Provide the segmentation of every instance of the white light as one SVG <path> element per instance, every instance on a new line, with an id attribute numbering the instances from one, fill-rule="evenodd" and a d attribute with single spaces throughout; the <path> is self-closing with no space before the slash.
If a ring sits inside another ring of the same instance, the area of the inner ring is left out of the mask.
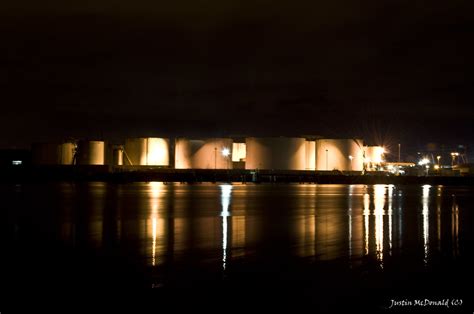
<path id="1" fill-rule="evenodd" d="M 12 160 L 12 165 L 22 165 L 22 161 L 20 160 Z"/>
<path id="2" fill-rule="evenodd" d="M 354 157 L 350 155 L 348 156 L 350 160 L 354 159 L 352 158 Z"/>
<path id="3" fill-rule="evenodd" d="M 428 158 L 424 158 L 422 159 L 418 162 L 418 166 L 419 164 L 420 166 L 429 164 L 430 162 Z"/>
<path id="4" fill-rule="evenodd" d="M 222 245 L 223 257 L 222 255 L 223 268 L 225 271 L 227 259 L 228 233 L 228 222 L 227 220 L 230 215 L 229 209 L 230 201 L 231 201 L 232 185 L 221 185 L 221 200 L 222 210 L 221 214 L 222 220 Z"/>
<path id="5" fill-rule="evenodd" d="M 221 152 L 224 157 L 228 157 L 230 154 L 230 150 L 227 148 L 223 148 Z"/>

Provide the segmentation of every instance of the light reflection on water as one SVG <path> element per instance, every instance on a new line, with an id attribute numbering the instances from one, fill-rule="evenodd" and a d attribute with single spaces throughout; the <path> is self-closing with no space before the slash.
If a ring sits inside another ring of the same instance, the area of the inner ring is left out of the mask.
<path id="1" fill-rule="evenodd" d="M 222 210 L 221 214 L 222 218 L 222 260 L 223 268 L 225 271 L 226 265 L 227 256 L 228 238 L 228 217 L 230 216 L 229 209 L 230 201 L 231 199 L 232 185 L 226 185 L 220 185 L 221 191 L 221 200 Z"/>
<path id="2" fill-rule="evenodd" d="M 422 222 L 423 230 L 423 236 L 424 256 L 424 261 L 426 265 L 428 263 L 429 243 L 429 204 L 430 190 L 431 186 L 429 185 L 425 185 L 421 188 L 423 189 L 422 194 L 422 216 L 423 224 Z"/>
<path id="3" fill-rule="evenodd" d="M 351 264 L 359 261 L 365 257 L 373 257 L 383 269 L 387 259 L 405 250 L 418 251 L 427 265 L 434 252 L 448 251 L 454 256 L 460 255 L 460 215 L 463 210 L 456 197 L 456 188 L 446 192 L 446 187 L 437 186 L 349 185 L 274 185 L 207 184 L 192 185 L 151 183 L 120 184 L 93 183 L 78 185 L 60 185 L 59 220 L 56 226 L 59 239 L 70 245 L 86 247 L 100 251 L 115 246 L 130 252 L 133 258 L 143 259 L 149 266 L 160 267 L 170 263 L 182 263 L 189 262 L 217 264 L 225 271 L 234 260 L 269 254 L 275 258 L 292 256 L 317 260 L 347 259 Z"/>

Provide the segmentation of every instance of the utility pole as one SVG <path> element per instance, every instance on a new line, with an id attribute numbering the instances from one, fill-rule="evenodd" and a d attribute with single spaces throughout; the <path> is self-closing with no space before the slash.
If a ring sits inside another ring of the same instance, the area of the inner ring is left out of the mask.
<path id="1" fill-rule="evenodd" d="M 398 162 L 402 161 L 401 160 L 401 156 L 400 158 L 401 155 L 400 153 L 401 151 L 401 145 L 399 142 L 398 147 Z"/>

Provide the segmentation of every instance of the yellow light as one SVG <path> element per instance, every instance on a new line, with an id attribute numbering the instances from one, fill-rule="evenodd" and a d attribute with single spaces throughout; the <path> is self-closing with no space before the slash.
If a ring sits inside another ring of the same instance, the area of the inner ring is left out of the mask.
<path id="1" fill-rule="evenodd" d="M 434 165 L 434 169 L 439 170 L 440 166 L 439 168 L 439 165 Z"/>

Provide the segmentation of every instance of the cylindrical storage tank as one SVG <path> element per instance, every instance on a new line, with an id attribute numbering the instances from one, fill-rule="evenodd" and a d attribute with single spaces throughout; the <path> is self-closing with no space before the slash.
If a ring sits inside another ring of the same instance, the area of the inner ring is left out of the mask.
<path id="1" fill-rule="evenodd" d="M 291 138 L 280 137 L 276 138 L 246 138 L 246 169 L 264 169 L 287 170 L 305 170 L 306 166 L 305 145 L 305 138 Z"/>
<path id="2" fill-rule="evenodd" d="M 316 162 L 315 164 L 315 159 L 316 155 L 315 148 L 316 144 L 314 140 L 306 140 L 305 145 L 305 156 L 306 160 L 305 162 L 306 166 L 305 169 L 308 170 L 315 170 Z"/>
<path id="3" fill-rule="evenodd" d="M 361 171 L 363 168 L 363 142 L 359 139 L 321 139 L 316 141 L 316 170 L 326 170 L 330 171 L 334 170 L 347 171 Z"/>
<path id="4" fill-rule="evenodd" d="M 114 166 L 119 166 L 123 165 L 123 149 L 121 148 L 114 148 L 113 151 L 113 161 L 112 161 Z"/>
<path id="5" fill-rule="evenodd" d="M 177 138 L 175 141 L 175 169 L 192 169 L 192 164 L 193 146 L 192 142 L 199 142 L 198 145 L 203 145 L 203 141 L 191 140 L 183 138 Z M 195 144 L 194 146 L 199 146 Z"/>
<path id="6" fill-rule="evenodd" d="M 57 143 L 34 143 L 32 146 L 32 163 L 36 165 L 58 165 L 58 153 L 59 147 Z"/>
<path id="7" fill-rule="evenodd" d="M 193 139 L 177 138 L 175 144 L 175 169 L 232 169 L 232 153 L 233 143 L 232 139 L 224 138 Z"/>
<path id="8" fill-rule="evenodd" d="M 82 165 L 104 165 L 105 149 L 105 143 L 102 141 L 79 141 L 77 149 L 77 164 Z"/>
<path id="9" fill-rule="evenodd" d="M 126 154 L 133 166 L 149 165 L 150 166 L 169 166 L 169 140 L 162 138 L 147 138 L 135 138 L 126 140 L 124 149 Z"/>
<path id="10" fill-rule="evenodd" d="M 70 142 L 66 142 L 61 144 L 58 146 L 58 163 L 62 165 L 73 165 L 74 163 L 74 156 L 76 152 L 76 143 Z"/>

